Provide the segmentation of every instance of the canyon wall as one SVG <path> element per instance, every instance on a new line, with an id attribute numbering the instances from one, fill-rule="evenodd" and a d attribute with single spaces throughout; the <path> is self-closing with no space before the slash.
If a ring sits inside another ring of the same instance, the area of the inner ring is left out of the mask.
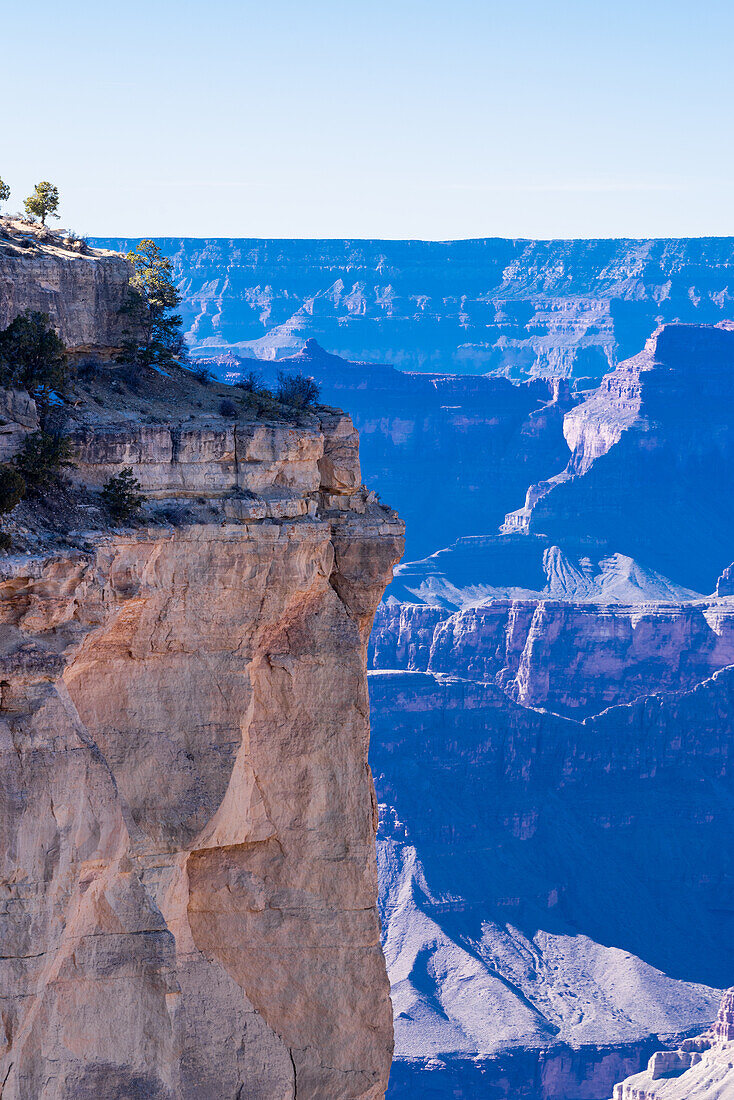
<path id="1" fill-rule="evenodd" d="M 731 932 L 733 867 L 731 847 L 721 841 L 731 827 L 732 674 L 729 668 L 690 692 L 642 699 L 580 722 L 518 705 L 492 684 L 435 674 L 377 671 L 370 675 L 373 730 L 372 760 L 381 808 L 379 855 L 382 913 L 396 1024 L 395 1096 L 408 1096 L 433 1078 L 450 1094 L 551 1099 L 609 1097 L 617 1079 L 640 1068 L 657 1044 L 702 1030 L 715 1016 L 720 986 L 734 967 Z"/>
<path id="2" fill-rule="evenodd" d="M 730 429 L 734 412 L 734 332 L 731 328 L 666 325 L 647 342 L 645 350 L 610 373 L 585 401 L 566 413 L 563 429 L 571 452 L 566 470 L 529 491 L 524 509 L 509 518 L 507 529 L 543 533 L 560 545 L 569 540 L 590 537 L 659 571 L 679 583 L 700 591 L 713 591 L 718 575 L 731 563 L 734 529 L 730 510 L 725 504 L 734 494 L 734 438 Z"/>
<path id="3" fill-rule="evenodd" d="M 411 603 L 401 603 L 392 598 L 379 607 L 371 642 L 372 661 L 375 668 L 395 668 L 440 674 L 496 684 L 523 706 L 546 709 L 558 714 L 585 718 L 613 705 L 661 691 L 685 690 L 734 662 L 734 600 L 715 599 L 677 604 L 596 604 L 538 598 L 532 600 L 495 598 L 457 612 Z"/>
<path id="4" fill-rule="evenodd" d="M 3 219 L 0 223 L 0 329 L 4 328 L 21 312 L 27 309 L 41 311 L 49 316 L 54 327 L 70 350 L 77 353 L 93 352 L 97 355 L 115 350 L 123 343 L 128 322 L 119 311 L 126 297 L 131 270 L 129 262 L 116 252 L 86 248 L 80 253 L 76 239 L 64 239 L 36 225 Z"/>
<path id="5" fill-rule="evenodd" d="M 183 299 L 184 321 L 190 345 L 197 354 L 212 354 L 227 349 L 269 360 L 293 353 L 310 337 L 349 360 L 392 363 L 405 370 L 505 374 L 516 379 L 545 374 L 598 379 L 612 367 L 636 352 L 659 323 L 670 321 L 713 323 L 731 316 L 733 239 L 539 241 L 488 239 L 449 242 L 219 239 L 209 240 L 166 238 L 157 242 L 172 260 Z M 100 238 L 98 245 L 125 251 L 137 241 Z"/>
<path id="6" fill-rule="evenodd" d="M 256 417 L 240 406 L 235 423 L 216 413 L 221 394 L 179 368 L 128 391 L 114 367 L 103 367 L 73 385 L 64 406 L 76 461 L 70 484 L 47 510 L 32 501 L 20 505 L 8 525 L 15 549 L 0 560 L 0 802 L 2 903 L 0 907 L 0 1087 L 4 1100 L 166 1100 L 380 1098 L 386 1089 L 392 1049 L 391 1008 L 376 905 L 375 801 L 367 754 L 370 727 L 364 657 L 372 616 L 402 548 L 402 523 L 361 486 L 357 436 L 348 418 L 335 411 Z M 147 496 L 142 520 L 129 529 L 112 531 L 96 490 L 121 465 L 131 465 Z"/>
<path id="7" fill-rule="evenodd" d="M 527 488 L 525 508 L 485 535 L 464 537 L 422 559 L 403 564 L 377 614 L 371 644 L 372 760 L 382 815 L 378 845 L 385 947 L 395 1008 L 396 1056 L 391 1096 L 495 1095 L 532 1100 L 608 1100 L 616 1083 L 632 1074 L 619 1097 L 664 1100 L 690 1095 L 673 1081 L 674 1060 L 657 1059 L 670 1079 L 649 1089 L 646 1061 L 664 1046 L 682 1049 L 713 1021 L 721 991 L 734 976 L 734 865 L 727 837 L 732 829 L 733 680 L 730 491 L 734 333 L 724 328 L 667 327 L 563 415 L 568 454 L 563 470 Z M 713 1059 L 719 1097 L 730 1095 L 726 1053 Z M 703 1088 L 704 1070 L 687 1087 Z"/>
<path id="8" fill-rule="evenodd" d="M 401 565 L 376 618 L 370 646 L 373 761 L 381 807 L 379 861 L 384 937 L 396 1015 L 396 1052 L 390 1097 L 487 1093 L 540 1100 L 606 1100 L 617 1080 L 640 1069 L 660 1044 L 701 1029 L 713 1017 L 721 986 L 729 981 L 732 865 L 717 839 L 729 829 L 731 720 L 727 669 L 734 664 L 727 474 L 730 465 L 734 334 L 726 329 L 669 325 L 592 390 L 573 394 L 566 385 L 399 372 L 390 366 L 346 362 L 313 344 L 272 364 L 229 354 L 206 362 L 232 382 L 256 369 L 273 386 L 280 371 L 313 375 L 328 398 L 355 410 L 365 444 L 362 457 L 419 531 L 408 543 L 429 555 Z M 526 505 L 500 518 L 499 503 L 513 494 Z M 531 468 L 540 475 L 517 489 Z"/>
<path id="9" fill-rule="evenodd" d="M 731 240 L 656 242 L 161 242 L 176 264 L 191 345 L 224 378 L 259 369 L 271 385 L 280 369 L 314 375 L 328 400 L 353 410 L 363 434 L 365 467 L 372 488 L 385 476 L 418 533 L 378 615 L 371 650 L 372 760 L 381 812 L 378 851 L 383 934 L 395 1011 L 396 1054 L 389 1096 L 494 1095 L 526 1100 L 603 1100 L 663 1046 L 682 1049 L 714 1021 L 722 989 L 733 981 L 734 868 L 726 838 L 732 832 L 732 533 L 729 513 L 734 333 L 698 324 L 729 320 Z M 534 376 L 543 374 L 572 379 L 573 389 Z M 457 378 L 451 370 L 506 378 Z"/>

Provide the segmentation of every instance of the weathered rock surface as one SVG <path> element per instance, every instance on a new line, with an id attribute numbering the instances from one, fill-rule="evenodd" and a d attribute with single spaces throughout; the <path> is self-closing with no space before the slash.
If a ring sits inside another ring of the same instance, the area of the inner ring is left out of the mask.
<path id="1" fill-rule="evenodd" d="M 730 989 L 724 994 L 717 1019 L 712 1029 L 697 1038 L 684 1041 L 678 1049 L 658 1052 L 653 1055 L 646 1070 L 615 1086 L 613 1100 L 731 1100 L 734 1094 L 734 990 Z"/>
<path id="2" fill-rule="evenodd" d="M 512 698 L 526 706 L 545 708 L 556 713 L 585 717 L 610 706 L 663 690 L 682 690 L 690 687 L 734 662 L 734 601 L 713 599 L 683 604 L 615 605 L 552 600 L 490 599 L 480 605 L 454 612 L 418 604 L 400 603 L 393 597 L 379 607 L 371 643 L 372 667 L 426 671 L 496 684 Z"/>
<path id="3" fill-rule="evenodd" d="M 229 349 L 266 359 L 292 354 L 310 337 L 349 360 L 395 363 L 399 368 L 477 373 L 491 371 L 522 379 L 537 374 L 599 378 L 620 361 L 635 353 L 659 322 L 671 321 L 713 323 L 731 317 L 733 239 L 537 241 L 490 239 L 449 242 L 393 241 L 211 240 L 170 238 L 158 242 L 173 261 L 184 300 L 184 318 L 191 346 L 206 355 Z M 96 243 L 125 251 L 138 242 L 105 238 Z"/>
<path id="4" fill-rule="evenodd" d="M 114 388 L 103 403 L 68 404 L 79 500 L 93 500 L 96 486 L 129 464 L 148 495 L 147 523 L 117 533 L 82 526 L 95 507 L 79 504 L 79 530 L 57 538 L 33 533 L 35 552 L 6 556 L 0 564 L 0 1078 L 3 1100 L 232 1100 L 341 1100 L 384 1096 L 392 1049 L 391 1008 L 376 905 L 375 801 L 367 755 L 369 724 L 365 652 L 372 615 L 403 546 L 401 521 L 361 486 L 357 436 L 348 418 L 332 410 L 308 415 L 305 424 L 217 419 L 200 406 L 217 400 L 201 385 L 189 410 L 179 396 L 196 385 L 181 372 L 155 383 L 174 397 L 166 423 L 144 422 Z M 161 509 L 183 502 L 190 511 L 172 527 Z M 155 414 L 161 397 L 151 379 L 148 407 Z"/>
<path id="5" fill-rule="evenodd" d="M 69 349 L 75 352 L 109 353 L 123 344 L 125 328 L 130 324 L 119 312 L 127 291 L 131 268 L 125 257 L 107 250 L 87 249 L 81 254 L 72 244 L 65 246 L 63 239 L 39 227 L 0 218 L 0 329 L 4 328 L 22 311 L 29 309 L 46 313 Z"/>

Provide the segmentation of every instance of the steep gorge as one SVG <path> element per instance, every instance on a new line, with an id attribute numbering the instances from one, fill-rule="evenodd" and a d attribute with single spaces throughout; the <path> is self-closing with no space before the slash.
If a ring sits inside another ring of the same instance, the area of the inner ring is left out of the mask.
<path id="1" fill-rule="evenodd" d="M 337 243 L 310 264 L 316 244 L 185 242 L 175 253 L 199 352 L 230 350 L 213 364 L 232 379 L 255 365 L 271 382 L 279 369 L 316 374 L 327 399 L 355 411 L 369 486 L 388 489 L 417 532 L 413 560 L 401 568 L 378 614 L 371 659 L 372 761 L 380 804 L 379 854 L 383 935 L 395 1005 L 396 1051 L 389 1096 L 500 1096 L 526 1100 L 608 1100 L 617 1081 L 638 1071 L 663 1046 L 686 1045 L 714 1019 L 722 986 L 730 985 L 734 871 L 731 860 L 732 637 L 730 479 L 734 335 L 724 327 L 667 326 L 626 364 L 660 320 L 726 320 L 731 242 L 497 242 L 503 262 L 471 262 L 472 248 L 488 258 L 491 242 L 468 242 L 461 263 L 424 268 L 432 246 L 383 248 L 374 284 L 365 244 L 350 251 L 346 279 Z M 81 481 L 95 487 L 124 460 L 145 473 L 151 530 L 176 532 L 249 527 L 299 529 L 328 520 L 336 553 L 335 509 L 350 546 L 365 522 L 394 523 L 349 470 L 354 437 L 348 420 L 324 411 L 317 423 L 224 426 L 198 405 L 201 393 L 170 425 L 159 401 L 120 420 L 96 408 L 96 425 L 74 428 Z M 224 841 L 199 879 L 199 852 L 188 839 L 186 926 L 209 968 L 221 966 L 265 1023 L 277 1017 L 284 1036 L 309 1039 L 308 1027 L 276 984 L 263 1001 L 258 965 L 241 943 L 235 959 L 216 945 L 285 909 L 280 893 L 260 910 L 271 884 L 294 885 L 268 832 L 274 819 L 258 762 L 252 765 L 265 810 L 253 809 L 258 851 Z M 258 747 L 258 692 L 277 713 L 287 690 L 274 687 L 273 656 L 282 684 L 295 674 L 289 647 L 309 633 L 285 611 L 287 642 L 252 641 L 251 695 L 241 696 Z M 300 1068 L 298 1088 L 354 1088 L 355 1049 L 331 1022 L 327 1031 L 347 1053 L 326 1075 L 315 1047 L 284 1044 Z M 194 829 L 217 794 L 190 775 L 171 736 L 164 751 Z M 139 760 L 119 781 L 142 824 L 151 821 L 149 775 Z M 105 698 L 88 718 L 113 761 L 123 750 Z M 422 368 L 491 369 L 506 379 L 406 374 L 380 363 L 387 359 Z M 543 373 L 602 376 L 579 391 L 539 378 L 513 386 L 508 379 Z M 164 724 L 147 713 L 149 690 L 134 697 L 142 745 Z M 208 733 L 224 772 L 234 744 L 225 719 Z M 280 767 L 269 780 L 303 824 L 293 785 L 280 787 Z M 291 355 L 308 334 L 362 362 L 345 361 L 311 344 Z M 344 568 L 329 572 L 330 589 L 343 598 Z M 196 1074 L 173 1061 L 194 1097 Z M 325 272 L 337 283 L 303 298 Z M 99 658 L 100 675 L 116 690 L 113 671 Z M 269 1081 L 279 1082 L 276 1057 L 267 1055 Z M 435 288 L 415 297 L 417 273 Z M 283 946 L 268 925 L 274 952 Z"/>
<path id="2" fill-rule="evenodd" d="M 730 475 L 734 400 L 734 334 L 729 327 L 666 326 L 563 415 L 567 459 L 560 469 L 528 488 L 525 507 L 509 514 L 501 530 L 464 537 L 420 560 L 403 564 L 378 612 L 371 642 L 372 760 L 382 812 L 378 846 L 385 947 L 396 1015 L 396 1055 L 390 1097 L 465 1095 L 554 1100 L 608 1100 L 620 1079 L 633 1075 L 617 1094 L 627 1100 L 704 1095 L 711 1073 L 727 1097 L 729 1051 L 716 1049 L 676 1085 L 671 1074 L 684 1055 L 657 1058 L 670 1080 L 652 1082 L 643 1065 L 664 1046 L 682 1049 L 714 1019 L 721 992 L 733 975 L 734 867 L 731 854 L 733 721 Z"/>

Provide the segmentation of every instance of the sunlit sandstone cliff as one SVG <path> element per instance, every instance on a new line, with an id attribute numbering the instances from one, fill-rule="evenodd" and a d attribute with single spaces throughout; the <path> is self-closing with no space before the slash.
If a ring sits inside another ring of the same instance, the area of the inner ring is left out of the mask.
<path id="1" fill-rule="evenodd" d="M 92 350 L 99 355 L 122 344 L 126 320 L 120 312 L 131 272 L 130 263 L 118 253 L 85 248 L 82 243 L 72 238 L 65 239 L 32 224 L 2 219 L 0 223 L 0 329 L 5 328 L 19 312 L 26 309 L 39 310 L 47 314 L 69 349 L 77 353 Z"/>
<path id="2" fill-rule="evenodd" d="M 149 379 L 144 395 L 131 391 L 107 368 L 76 388 L 66 411 L 78 463 L 57 524 L 22 504 L 13 537 L 29 552 L 4 556 L 0 565 L 1 664 L 0 749 L 2 845 L 0 1088 L 4 1100 L 122 1100 L 136 1095 L 164 1100 L 378 1098 L 386 1088 L 392 1044 L 391 1011 L 376 908 L 375 803 L 367 756 L 369 726 L 364 654 L 372 615 L 401 550 L 403 525 L 360 486 L 358 439 L 347 417 L 326 409 L 289 424 L 282 417 L 256 418 L 243 407 L 234 423 L 216 414 L 219 393 L 179 371 Z M 95 487 L 123 464 L 132 465 L 148 497 L 144 523 L 126 531 L 103 530 Z"/>

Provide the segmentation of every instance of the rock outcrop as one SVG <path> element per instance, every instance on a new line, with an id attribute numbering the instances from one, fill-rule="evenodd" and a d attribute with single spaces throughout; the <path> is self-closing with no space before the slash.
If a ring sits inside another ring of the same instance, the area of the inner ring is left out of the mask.
<path id="1" fill-rule="evenodd" d="M 64 239 L 37 225 L 0 218 L 0 329 L 5 328 L 18 314 L 27 309 L 45 312 L 71 352 L 76 353 L 111 354 L 123 344 L 129 321 L 119 312 L 127 293 L 131 270 L 129 262 L 116 252 L 82 247 L 77 239 Z"/>
<path id="2" fill-rule="evenodd" d="M 2 824 L 0 932 L 0 1089 L 4 1100 L 123 1100 L 136 1095 L 165 1100 L 380 1098 L 386 1089 L 392 1046 L 391 1009 L 376 906 L 375 803 L 367 756 L 369 724 L 365 653 L 371 619 L 402 547 L 402 523 L 361 486 L 356 432 L 346 416 L 327 409 L 295 418 L 253 416 L 243 404 L 233 421 L 216 414 L 221 388 L 200 385 L 181 368 L 149 379 L 145 393 L 127 390 L 113 368 L 102 368 L 86 383 L 78 382 L 65 408 L 77 463 L 71 488 L 45 513 L 21 504 L 10 527 L 15 543 L 28 549 L 0 561 L 0 820 Z M 142 523 L 120 532 L 104 528 L 96 488 L 123 465 L 131 465 L 147 496 Z M 108 261 L 84 257 L 69 261 L 85 271 Z M 97 332 L 92 315 L 75 330 Z"/>
<path id="3" fill-rule="evenodd" d="M 686 1040 L 677 1049 L 657 1052 L 651 1058 L 646 1070 L 615 1086 L 613 1100 L 730 1100 L 734 1095 L 734 988 L 724 994 L 717 1019 L 712 1029 L 697 1038 Z"/>
<path id="4" fill-rule="evenodd" d="M 228 350 L 272 360 L 294 353 L 310 337 L 349 360 L 395 363 L 400 369 L 504 374 L 514 378 L 547 375 L 598 379 L 617 363 L 634 354 L 660 322 L 714 323 L 731 317 L 733 239 L 537 241 L 489 239 L 448 242 L 397 241 L 207 240 L 168 238 L 157 242 L 172 259 L 183 298 L 183 312 L 190 345 L 197 353 L 210 354 Z M 105 238 L 97 244 L 125 251 L 138 242 Z"/>

